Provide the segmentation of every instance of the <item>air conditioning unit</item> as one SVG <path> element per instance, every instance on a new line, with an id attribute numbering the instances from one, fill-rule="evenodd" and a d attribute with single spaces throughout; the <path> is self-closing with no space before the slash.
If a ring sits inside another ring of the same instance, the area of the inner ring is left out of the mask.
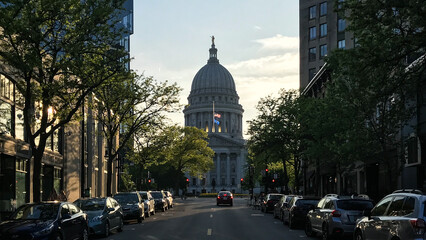
<path id="1" fill-rule="evenodd" d="M 421 164 L 421 144 L 419 139 L 415 134 L 411 134 L 406 140 L 404 145 L 405 165 L 407 167 Z"/>

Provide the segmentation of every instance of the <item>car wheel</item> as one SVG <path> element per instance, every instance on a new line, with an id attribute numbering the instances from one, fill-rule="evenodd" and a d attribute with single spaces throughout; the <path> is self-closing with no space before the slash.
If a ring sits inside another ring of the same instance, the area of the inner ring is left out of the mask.
<path id="1" fill-rule="evenodd" d="M 230 206 L 233 206 L 233 203 L 231 203 Z"/>
<path id="2" fill-rule="evenodd" d="M 314 237 L 315 235 L 315 233 L 313 232 L 311 223 L 308 219 L 305 225 L 305 234 L 309 237 Z"/>
<path id="3" fill-rule="evenodd" d="M 166 207 L 164 206 L 163 205 L 162 212 L 165 212 L 166 211 Z"/>
<path id="4" fill-rule="evenodd" d="M 149 208 L 146 214 L 146 217 L 150 217 L 151 213 L 149 210 Z"/>
<path id="5" fill-rule="evenodd" d="M 354 240 L 363 240 L 362 234 L 361 231 L 357 230 L 354 235 Z"/>
<path id="6" fill-rule="evenodd" d="M 328 230 L 328 226 L 327 224 L 323 224 L 322 231 L 322 239 L 325 240 L 330 240 L 331 238 Z"/>
<path id="7" fill-rule="evenodd" d="M 217 203 L 217 206 L 219 206 L 219 203 Z"/>
<path id="8" fill-rule="evenodd" d="M 171 208 L 173 208 L 173 202 L 170 207 Z"/>
<path id="9" fill-rule="evenodd" d="M 80 239 L 84 240 L 88 240 L 89 238 L 88 231 L 86 227 L 83 229 L 83 231 L 82 235 Z"/>
<path id="10" fill-rule="evenodd" d="M 155 213 L 155 208 L 153 208 L 152 211 L 152 215 L 155 215 L 156 211 Z"/>
<path id="11" fill-rule="evenodd" d="M 62 240 L 62 236 L 60 232 L 57 232 L 54 237 L 53 239 L 56 240 Z"/>
<path id="12" fill-rule="evenodd" d="M 275 208 L 273 212 L 273 217 L 276 218 L 277 218 L 275 211 Z"/>
<path id="13" fill-rule="evenodd" d="M 145 213 L 146 212 L 142 211 L 142 219 L 145 220 Z"/>
<path id="14" fill-rule="evenodd" d="M 108 237 L 109 235 L 110 230 L 110 226 L 108 222 L 105 223 L 104 231 L 105 231 L 103 235 L 104 237 Z"/>
<path id="15" fill-rule="evenodd" d="M 119 225 L 117 230 L 118 232 L 122 232 L 123 230 L 124 223 L 122 218 L 120 218 Z"/>

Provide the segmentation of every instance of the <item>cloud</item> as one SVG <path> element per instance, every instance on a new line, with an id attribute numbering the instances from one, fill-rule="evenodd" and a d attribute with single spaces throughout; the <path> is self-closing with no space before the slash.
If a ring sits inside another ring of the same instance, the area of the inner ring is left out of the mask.
<path id="1" fill-rule="evenodd" d="M 279 34 L 278 34 L 274 36 L 273 37 L 255 40 L 253 41 L 260 44 L 261 44 L 261 46 L 260 50 L 266 51 L 273 50 L 285 50 L 298 51 L 299 47 L 299 38 L 297 37 L 291 37 L 283 36 Z"/>
<path id="2" fill-rule="evenodd" d="M 299 74 L 299 55 L 297 51 L 293 53 L 285 53 L 281 55 L 276 55 L 261 57 L 256 59 L 252 59 L 235 63 L 230 65 L 226 65 L 226 67 L 233 75 L 235 79 L 236 76 L 241 77 L 256 77 L 260 78 L 265 77 L 284 77 L 290 75 L 295 75 Z"/>
<path id="3" fill-rule="evenodd" d="M 263 29 L 259 26 L 256 25 L 254 26 L 253 27 L 255 31 L 259 31 Z"/>

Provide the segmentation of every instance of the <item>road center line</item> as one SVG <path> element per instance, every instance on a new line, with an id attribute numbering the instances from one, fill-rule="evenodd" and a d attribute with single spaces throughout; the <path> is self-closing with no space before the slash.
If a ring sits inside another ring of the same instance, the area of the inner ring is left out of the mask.
<path id="1" fill-rule="evenodd" d="M 210 214 L 210 218 L 213 218 L 213 216 L 214 215 Z"/>
<path id="2" fill-rule="evenodd" d="M 207 231 L 207 235 L 210 236 L 211 236 L 212 232 L 212 229 L 208 229 Z"/>

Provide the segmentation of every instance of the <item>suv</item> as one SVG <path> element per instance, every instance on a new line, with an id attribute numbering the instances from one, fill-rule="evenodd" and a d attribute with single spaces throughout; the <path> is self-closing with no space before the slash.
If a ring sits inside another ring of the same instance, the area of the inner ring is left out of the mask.
<path id="1" fill-rule="evenodd" d="M 361 218 L 364 210 L 371 210 L 374 205 L 372 201 L 367 199 L 365 195 L 361 197 L 355 196 L 341 196 L 334 194 L 328 194 L 320 200 L 317 206 L 312 210 L 308 212 L 305 227 L 305 232 L 307 236 L 312 236 L 317 233 L 321 235 L 323 239 L 329 239 L 334 236 L 341 237 L 344 235 L 353 235 L 356 219 Z M 374 239 L 380 239 L 379 237 Z"/>
<path id="2" fill-rule="evenodd" d="M 125 221 L 126 220 L 136 219 L 140 224 L 145 218 L 144 203 L 138 192 L 121 192 L 114 195 L 113 198 L 120 204 L 123 211 L 123 215 Z"/>
<path id="3" fill-rule="evenodd" d="M 282 197 L 285 195 L 281 194 L 277 194 L 273 193 L 275 194 L 267 194 L 264 200 L 260 203 L 260 207 L 261 211 L 266 213 L 267 212 L 273 210 L 274 210 L 274 208 L 275 204 L 279 202 L 281 198 Z"/>
<path id="4" fill-rule="evenodd" d="M 168 205 L 167 202 L 166 197 L 163 191 L 150 191 L 150 193 L 154 199 L 155 201 L 155 209 L 160 210 L 163 212 L 164 212 L 168 209 Z"/>
<path id="5" fill-rule="evenodd" d="M 392 239 L 415 240 L 423 240 L 425 231 L 426 208 L 425 207 L 426 196 L 420 190 L 413 190 L 398 190 L 386 196 L 370 211 L 364 211 L 364 217 L 357 221 L 354 234 L 354 239 L 358 240 L 369 239 L 379 239 L 388 240 Z"/>

